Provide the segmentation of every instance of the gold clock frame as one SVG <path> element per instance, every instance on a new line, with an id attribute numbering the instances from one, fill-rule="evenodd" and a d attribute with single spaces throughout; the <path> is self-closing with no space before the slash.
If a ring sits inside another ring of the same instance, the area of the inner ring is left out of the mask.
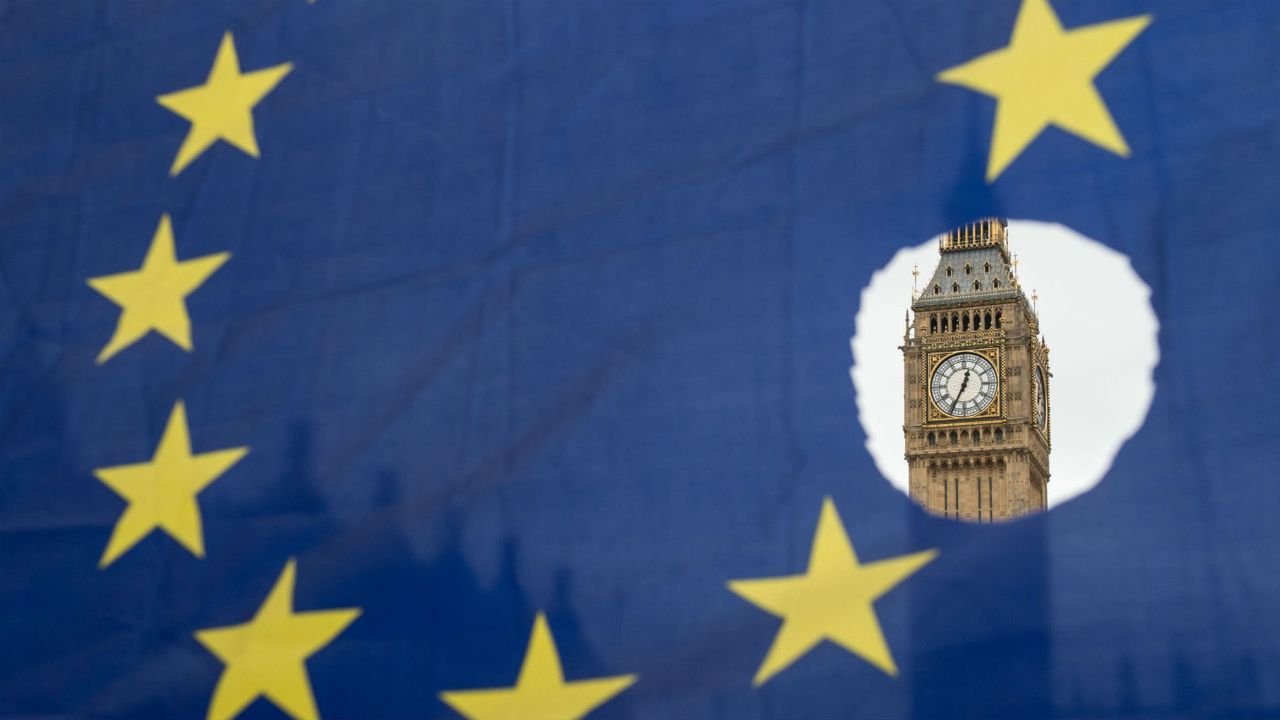
<path id="1" fill-rule="evenodd" d="M 1050 409 L 1049 386 L 1048 378 L 1050 374 L 1044 366 L 1037 363 L 1033 366 L 1032 373 L 1042 373 L 1043 384 L 1045 423 L 1041 426 L 1036 415 L 1036 407 L 1037 401 L 1034 391 L 1034 376 L 1032 380 L 1032 401 L 1031 420 L 1030 424 L 1039 435 L 1043 438 L 1047 445 L 1051 445 L 1051 428 L 1052 422 Z"/>
<path id="2" fill-rule="evenodd" d="M 931 427 L 960 426 L 1004 417 L 1005 397 L 1007 382 L 1006 372 L 1003 360 L 1003 348 L 997 346 L 978 348 L 955 348 L 926 353 L 926 362 L 922 364 L 922 372 L 918 386 L 920 392 L 924 395 L 923 399 L 925 410 L 924 424 Z M 948 358 L 963 353 L 976 354 L 986 359 L 996 370 L 999 381 L 995 400 L 983 411 L 975 415 L 967 417 L 953 416 L 937 407 L 929 390 L 931 378 L 939 365 Z"/>
<path id="3" fill-rule="evenodd" d="M 1051 446 L 1052 408 L 1050 384 L 1051 372 L 1048 366 L 1048 350 L 1033 336 L 1031 346 L 1031 371 L 1033 375 L 1030 379 L 1033 388 L 1030 418 L 1030 425 L 1043 439 L 1047 445 Z M 1035 417 L 1034 374 L 1038 371 L 1042 373 L 1045 413 L 1045 425 L 1041 428 Z"/>

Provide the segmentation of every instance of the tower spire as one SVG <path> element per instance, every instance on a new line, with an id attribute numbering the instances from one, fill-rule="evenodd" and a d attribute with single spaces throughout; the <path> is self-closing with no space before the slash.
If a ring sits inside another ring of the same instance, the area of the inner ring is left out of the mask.
<path id="1" fill-rule="evenodd" d="M 988 217 L 963 225 L 943 234 L 939 239 L 940 252 L 950 252 L 995 247 L 1007 260 L 1008 256 L 1007 222 L 1004 218 Z"/>

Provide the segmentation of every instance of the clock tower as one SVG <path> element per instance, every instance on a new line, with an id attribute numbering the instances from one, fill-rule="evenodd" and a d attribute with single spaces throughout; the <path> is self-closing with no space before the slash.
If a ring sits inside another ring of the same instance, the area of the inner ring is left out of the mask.
<path id="1" fill-rule="evenodd" d="M 933 514 L 974 522 L 995 522 L 1046 509 L 1050 446 L 1049 353 L 1041 334 L 1035 309 L 1020 288 L 1008 247 L 1007 222 L 990 217 L 958 228 L 939 238 L 939 261 L 929 281 L 913 299 L 904 338 L 904 426 L 911 498 Z"/>

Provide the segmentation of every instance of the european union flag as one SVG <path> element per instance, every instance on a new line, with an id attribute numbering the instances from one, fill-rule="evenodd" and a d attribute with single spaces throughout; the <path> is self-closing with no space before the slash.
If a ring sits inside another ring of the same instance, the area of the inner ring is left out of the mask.
<path id="1" fill-rule="evenodd" d="M 1046 0 L 235 0 L 179 3 L 13 1 L 0 3 L 0 718 L 652 719 L 1254 717 L 1280 715 L 1280 448 L 1268 408 L 1279 371 L 1280 5 L 1265 2 Z"/>

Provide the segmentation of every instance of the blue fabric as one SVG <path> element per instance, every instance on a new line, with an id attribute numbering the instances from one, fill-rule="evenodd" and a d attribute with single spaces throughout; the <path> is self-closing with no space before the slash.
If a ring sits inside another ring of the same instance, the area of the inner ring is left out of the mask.
<path id="1" fill-rule="evenodd" d="M 1054 6 L 1067 28 L 1151 11 L 1155 21 L 1096 81 L 1133 154 L 1127 160 L 1052 129 L 991 185 L 983 180 L 995 102 L 933 78 L 940 71 L 1007 44 L 1017 1 L 531 0 L 229 0 L 217 3 L 4 2 L 0 13 L 0 716 L 99 718 L 203 717 L 223 666 L 192 633 L 249 620 L 290 557 L 298 558 L 297 610 L 363 607 L 363 616 L 306 664 L 324 718 L 455 718 L 439 691 L 513 685 L 537 610 L 546 610 L 569 680 L 635 672 L 638 681 L 591 718 L 703 718 L 1233 716 L 1280 709 L 1279 447 L 1268 400 L 1277 372 L 1280 91 L 1275 47 L 1280 5 L 1264 2 L 1059 0 Z M 847 369 L 858 292 L 899 247 L 987 214 L 1062 222 L 1127 254 L 1153 291 L 1161 356 L 1150 415 L 1096 490 L 1044 516 L 991 528 L 929 518 L 882 480 L 865 449 Z M 901 673 L 896 679 L 828 643 L 759 689 L 750 684 L 779 621 L 726 590 L 726 581 L 801 572 L 823 497 L 832 496 L 863 560 L 938 547 L 941 556 L 875 605 Z M 196 452 L 249 445 L 250 455 L 200 495 L 207 556 L 200 560 L 157 531 L 103 571 L 96 564 L 124 504 L 92 470 L 149 459 L 176 399 L 185 400 Z M 93 363 L 120 314 L 85 279 L 138 267 L 161 213 L 172 214 L 180 259 L 228 250 L 233 258 L 186 302 L 195 327 L 190 354 L 154 334 L 102 365 Z M 155 96 L 203 82 L 224 31 L 232 30 L 245 71 L 292 61 L 295 70 L 254 110 L 259 160 L 220 142 L 175 178 L 166 173 L 190 124 L 155 104 Z M 283 717 L 263 699 L 241 717 Z"/>

